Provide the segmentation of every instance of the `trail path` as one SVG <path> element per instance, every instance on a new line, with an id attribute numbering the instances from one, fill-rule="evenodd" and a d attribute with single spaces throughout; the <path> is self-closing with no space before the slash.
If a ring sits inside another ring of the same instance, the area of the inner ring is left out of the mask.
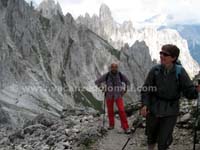
<path id="1" fill-rule="evenodd" d="M 106 136 L 98 141 L 93 145 L 91 149 L 94 150 L 121 150 L 123 146 L 127 140 L 130 135 L 128 135 L 124 134 L 120 126 L 120 122 L 119 119 L 116 119 L 115 129 L 111 130 L 109 130 Z M 192 141 L 193 143 L 193 138 L 191 132 L 191 130 L 181 129 L 175 128 L 174 135 L 174 141 L 169 150 L 192 150 L 192 145 L 193 147 Z M 132 138 L 125 149 L 128 150 L 147 150 L 145 131 L 145 130 L 141 128 L 137 129 Z M 132 121 L 129 121 L 129 125 L 131 122 Z M 200 147 L 196 148 L 199 149 L 200 149 Z"/>

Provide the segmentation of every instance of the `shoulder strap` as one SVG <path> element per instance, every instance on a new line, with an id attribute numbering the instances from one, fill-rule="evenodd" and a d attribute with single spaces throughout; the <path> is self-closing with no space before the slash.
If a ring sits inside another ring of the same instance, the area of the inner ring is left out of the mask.
<path id="1" fill-rule="evenodd" d="M 158 75 L 159 74 L 161 69 L 161 65 L 160 64 L 155 66 L 155 70 L 154 71 L 155 75 Z"/>
<path id="2" fill-rule="evenodd" d="M 156 76 L 160 73 L 161 67 L 161 65 L 159 64 L 155 66 L 154 69 L 153 82 L 154 85 L 156 85 Z"/>
<path id="3" fill-rule="evenodd" d="M 105 77 L 106 81 L 105 79 L 106 83 L 108 81 L 109 73 L 110 73 L 109 71 L 106 75 L 106 79 Z"/>
<path id="4" fill-rule="evenodd" d="M 178 81 L 181 74 L 182 66 L 181 65 L 177 65 L 176 63 L 176 78 Z"/>
<path id="5" fill-rule="evenodd" d="M 122 74 L 123 73 L 119 72 L 120 81 L 122 82 L 123 78 Z"/>

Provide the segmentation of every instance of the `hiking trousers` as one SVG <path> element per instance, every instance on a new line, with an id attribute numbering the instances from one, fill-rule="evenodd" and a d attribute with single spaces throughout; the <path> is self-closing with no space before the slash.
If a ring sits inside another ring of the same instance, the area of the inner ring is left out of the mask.
<path id="1" fill-rule="evenodd" d="M 125 130 L 129 128 L 129 127 L 126 115 L 124 108 L 123 100 L 120 96 L 120 98 L 117 98 L 115 101 L 114 98 L 110 98 L 106 99 L 108 113 L 109 125 L 110 127 L 114 127 L 115 123 L 114 112 L 114 102 L 116 102 L 116 106 L 117 105 L 120 118 L 121 122 L 121 127 Z"/>
<path id="2" fill-rule="evenodd" d="M 157 117 L 151 113 L 147 115 L 146 122 L 146 130 L 148 145 L 152 145 L 157 143 L 158 145 L 158 150 L 167 150 L 168 148 L 171 144 L 173 140 L 173 136 L 172 136 L 174 128 L 176 124 L 177 118 L 177 116 L 159 117 Z"/>

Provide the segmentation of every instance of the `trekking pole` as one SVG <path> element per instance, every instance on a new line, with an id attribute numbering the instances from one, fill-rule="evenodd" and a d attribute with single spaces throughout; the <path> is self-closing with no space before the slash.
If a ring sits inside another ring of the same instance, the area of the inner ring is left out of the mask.
<path id="1" fill-rule="evenodd" d="M 105 116 L 106 110 L 105 109 L 106 103 L 105 105 L 106 101 L 106 94 L 104 95 L 103 108 L 103 128 L 105 128 Z"/>
<path id="2" fill-rule="evenodd" d="M 198 94 L 197 104 L 196 115 L 195 113 L 196 118 L 195 121 L 194 130 L 193 145 L 193 150 L 196 150 L 196 145 L 197 133 L 199 122 L 199 116 L 200 102 L 200 94 Z M 198 79 L 198 85 L 200 85 L 200 79 Z"/>
<path id="3" fill-rule="evenodd" d="M 141 116 L 140 115 L 137 119 L 136 125 L 135 126 L 133 130 L 131 130 L 131 136 L 130 135 L 126 142 L 122 148 L 122 150 L 126 150 L 125 149 L 127 145 L 131 139 L 132 138 L 133 138 L 134 133 L 136 132 L 137 128 L 139 128 L 139 127 L 143 122 L 143 120 Z"/>

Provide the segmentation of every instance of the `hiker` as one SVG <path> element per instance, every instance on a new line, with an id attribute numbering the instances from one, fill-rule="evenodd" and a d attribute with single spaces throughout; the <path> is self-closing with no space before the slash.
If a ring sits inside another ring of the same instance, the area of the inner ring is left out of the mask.
<path id="1" fill-rule="evenodd" d="M 105 96 L 107 106 L 109 123 L 109 128 L 107 129 L 111 130 L 114 129 L 115 124 L 114 111 L 114 103 L 115 101 L 118 108 L 118 109 L 121 122 L 121 126 L 126 134 L 129 134 L 130 132 L 130 131 L 126 115 L 124 108 L 123 98 L 122 98 L 124 94 L 125 94 L 127 90 L 127 86 L 131 84 L 130 83 L 126 76 L 120 72 L 118 70 L 118 64 L 114 63 L 112 63 L 111 66 L 111 70 L 103 75 L 98 79 L 95 82 L 96 85 L 101 88 L 102 83 L 106 83 Z M 124 88 L 123 84 L 124 82 L 125 86 Z"/>
<path id="2" fill-rule="evenodd" d="M 171 144 L 173 140 L 172 133 L 173 135 L 173 130 L 175 126 L 179 112 L 179 100 L 182 95 L 189 99 L 196 99 L 198 96 L 198 92 L 200 92 L 200 86 L 195 87 L 192 82 L 184 68 L 176 63 L 178 59 L 180 51 L 178 47 L 174 45 L 168 44 L 162 46 L 160 53 L 160 58 L 161 64 L 154 66 L 150 71 L 143 86 L 141 93 L 141 98 L 142 106 L 140 110 L 140 114 L 144 117 L 146 117 L 146 132 L 148 144 L 148 150 L 153 150 L 157 142 L 158 145 L 158 150 L 166 150 Z"/>

